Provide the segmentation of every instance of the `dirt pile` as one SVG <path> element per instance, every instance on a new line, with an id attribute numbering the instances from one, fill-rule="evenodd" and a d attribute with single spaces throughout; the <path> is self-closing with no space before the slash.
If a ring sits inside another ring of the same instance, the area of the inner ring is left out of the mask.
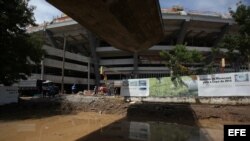
<path id="1" fill-rule="evenodd" d="M 115 98 L 101 97 L 75 96 L 68 96 L 63 99 L 61 107 L 63 112 L 72 112 L 72 111 L 76 112 L 80 111 L 89 112 L 97 112 L 101 114 L 117 114 L 126 115 L 128 107 L 129 107 L 129 103 L 124 102 L 122 98 Z"/>

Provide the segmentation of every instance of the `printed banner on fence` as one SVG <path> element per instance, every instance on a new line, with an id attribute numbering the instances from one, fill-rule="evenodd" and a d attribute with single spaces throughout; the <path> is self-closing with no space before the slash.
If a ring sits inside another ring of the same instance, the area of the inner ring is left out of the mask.
<path id="1" fill-rule="evenodd" d="M 200 75 L 198 78 L 198 95 L 201 96 L 250 96 L 250 73 L 248 72 L 241 72 L 239 73 L 225 73 L 221 74 L 205 75 Z"/>
<path id="2" fill-rule="evenodd" d="M 121 93 L 122 96 L 129 96 L 140 97 L 144 97 L 149 96 L 149 79 L 127 79 L 129 80 L 125 80 L 122 82 Z"/>
<path id="3" fill-rule="evenodd" d="M 7 87 L 9 86 L 4 87 L 6 86 L 0 86 L 0 105 L 2 105 L 12 103 L 17 103 L 18 101 L 18 87 L 13 87 L 11 86 Z"/>
<path id="4" fill-rule="evenodd" d="M 150 92 L 150 96 L 157 97 L 176 96 L 198 96 L 197 78 L 194 74 L 193 76 L 184 76 L 179 78 L 174 79 L 174 80 L 169 77 L 153 78 L 149 78 L 150 87 L 149 88 Z"/>
<path id="5" fill-rule="evenodd" d="M 151 96 L 156 97 L 175 96 L 198 96 L 197 77 L 195 76 L 183 76 L 179 81 L 177 80 L 173 81 L 170 77 L 152 78 L 146 79 L 133 79 L 123 80 L 123 83 L 121 89 L 121 95 L 124 96 L 136 96 L 140 97 Z"/>

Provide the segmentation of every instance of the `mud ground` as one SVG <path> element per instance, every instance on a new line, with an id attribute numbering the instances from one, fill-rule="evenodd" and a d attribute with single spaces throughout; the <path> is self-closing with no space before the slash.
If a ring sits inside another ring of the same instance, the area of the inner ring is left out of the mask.
<path id="1" fill-rule="evenodd" d="M 57 115 L 62 115 L 75 114 L 79 112 L 95 112 L 101 114 L 112 114 L 126 116 L 127 118 L 143 120 L 155 120 L 176 122 L 178 123 L 180 122 L 189 125 L 197 125 L 197 121 L 206 119 L 217 120 L 222 122 L 229 121 L 243 123 L 250 123 L 250 105 L 215 105 L 193 104 L 185 104 L 163 103 L 133 103 L 125 102 L 123 98 L 119 97 L 94 97 L 74 96 L 66 97 L 62 96 L 55 98 L 39 98 L 35 99 L 25 98 L 21 99 L 18 104 L 12 104 L 0 106 L 0 121 L 18 120 L 34 118 L 40 118 Z"/>
<path id="2" fill-rule="evenodd" d="M 14 140 L 20 138 L 20 140 L 29 140 L 30 136 L 27 134 L 21 134 L 23 129 L 30 130 L 30 128 L 35 128 L 34 136 L 30 139 L 37 140 L 56 140 L 60 139 L 64 136 L 66 140 L 74 140 L 89 133 L 99 129 L 104 126 L 108 125 L 117 120 L 136 121 L 140 122 L 147 121 L 172 123 L 202 128 L 216 129 L 216 134 L 215 131 L 206 130 L 213 135 L 219 134 L 218 136 L 215 136 L 215 140 L 222 140 L 223 126 L 225 124 L 250 124 L 250 105 L 240 105 L 236 106 L 228 105 L 181 104 L 165 103 L 129 103 L 124 101 L 123 98 L 116 97 L 100 97 L 64 96 L 52 98 L 38 98 L 34 99 L 30 98 L 22 98 L 18 104 L 12 104 L 0 106 L 0 140 Z M 41 127 L 46 134 L 38 138 L 40 129 Z M 8 136 L 6 134 L 14 129 L 17 129 Z M 69 132 L 74 132 L 70 136 Z M 20 133 L 18 129 L 22 129 Z"/>

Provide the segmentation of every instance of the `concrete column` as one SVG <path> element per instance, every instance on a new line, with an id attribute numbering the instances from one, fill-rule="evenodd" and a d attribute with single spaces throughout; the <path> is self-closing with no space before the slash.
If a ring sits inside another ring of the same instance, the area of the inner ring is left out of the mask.
<path id="1" fill-rule="evenodd" d="M 222 40 L 224 36 L 228 31 L 230 26 L 228 25 L 230 24 L 225 24 L 221 29 L 221 31 L 218 36 L 216 40 L 214 42 L 213 46 L 216 47 L 221 40 Z"/>
<path id="2" fill-rule="evenodd" d="M 64 34 L 64 39 L 63 50 L 63 54 L 62 67 L 62 74 L 61 87 L 61 93 L 64 94 L 64 74 L 65 60 L 65 52 L 67 39 L 65 35 Z"/>
<path id="3" fill-rule="evenodd" d="M 52 47 L 57 48 L 59 48 L 58 45 L 55 40 L 53 36 L 53 33 L 47 29 L 45 29 L 45 34 L 46 34 L 48 38 L 50 43 L 51 43 Z"/>
<path id="4" fill-rule="evenodd" d="M 44 60 L 42 60 L 41 63 L 41 78 L 39 79 L 44 80 Z M 43 59 L 44 59 L 44 58 L 43 57 Z"/>
<path id="5" fill-rule="evenodd" d="M 90 90 L 90 59 L 88 62 L 88 81 L 87 79 L 88 86 L 88 90 Z"/>
<path id="6" fill-rule="evenodd" d="M 133 71 L 134 75 L 133 73 L 135 79 L 136 77 L 137 79 L 138 67 L 138 54 L 136 51 L 133 55 L 134 67 Z"/>
<path id="7" fill-rule="evenodd" d="M 99 59 L 96 52 L 97 42 L 96 36 L 92 35 L 94 34 L 90 32 L 88 32 L 89 47 L 90 47 L 91 54 L 93 61 L 94 66 L 95 80 L 95 85 L 98 86 L 99 86 L 100 82 L 100 78 L 99 67 Z"/>
<path id="8" fill-rule="evenodd" d="M 189 22 L 189 21 L 184 20 L 182 24 L 180 32 L 178 34 L 177 40 L 177 44 L 183 44 L 187 30 Z"/>

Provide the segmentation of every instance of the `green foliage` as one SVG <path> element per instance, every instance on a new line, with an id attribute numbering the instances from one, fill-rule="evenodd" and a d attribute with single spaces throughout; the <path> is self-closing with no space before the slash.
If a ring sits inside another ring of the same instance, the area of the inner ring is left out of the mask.
<path id="1" fill-rule="evenodd" d="M 240 2 L 236 5 L 238 6 L 235 12 L 231 10 L 230 12 L 235 21 L 237 22 L 240 28 L 239 31 L 239 35 L 231 35 L 231 38 L 230 38 L 226 36 L 224 39 L 224 44 L 226 41 L 228 46 L 224 46 L 228 49 L 230 49 L 232 48 L 235 49 L 239 50 L 239 51 L 249 62 L 250 56 L 250 6 L 246 6 Z M 231 43 L 231 48 L 230 48 L 230 45 Z M 234 46 L 236 47 L 232 47 L 232 45 Z M 231 42 L 230 41 L 231 39 Z"/>
<path id="2" fill-rule="evenodd" d="M 238 2 L 240 3 L 237 3 L 237 7 L 236 11 L 234 11 L 230 9 L 230 12 L 235 21 L 237 22 L 240 27 L 240 34 L 242 35 L 246 34 L 250 35 L 250 7 L 248 4 L 248 6 L 241 3 L 243 2 Z"/>
<path id="3" fill-rule="evenodd" d="M 240 58 L 241 56 L 238 54 L 241 52 L 239 52 L 242 40 L 240 36 L 241 35 L 225 35 L 222 42 L 217 46 L 220 48 L 226 48 L 228 50 L 226 54 L 225 55 L 228 59 L 230 62 L 234 62 L 235 60 Z"/>
<path id="4" fill-rule="evenodd" d="M 234 67 L 236 63 L 237 64 L 243 64 L 248 62 L 249 65 L 250 63 L 250 6 L 246 6 L 240 2 L 237 4 L 237 8 L 236 11 L 230 10 L 230 12 L 235 21 L 237 22 L 239 26 L 239 30 L 238 34 L 230 35 L 225 35 L 222 41 L 218 44 L 217 48 L 223 48 L 228 49 L 228 52 L 225 54 L 227 58 Z M 249 68 L 250 70 L 250 65 Z"/>
<path id="5" fill-rule="evenodd" d="M 15 82 L 20 79 L 25 79 L 31 72 L 31 60 L 35 63 L 39 63 L 42 57 L 44 52 L 41 47 L 42 47 L 42 42 L 39 37 L 31 35 L 26 32 L 26 28 L 31 25 L 35 26 L 35 20 L 33 14 L 34 7 L 28 7 L 28 0 L 0 0 L 0 33 L 1 31 L 0 38 L 0 84 L 9 85 Z"/>
<path id="6" fill-rule="evenodd" d="M 174 49 L 170 51 L 162 51 L 160 52 L 160 56 L 166 60 L 166 66 L 172 71 L 171 75 L 172 81 L 174 81 L 175 86 L 183 84 L 180 78 L 181 75 L 192 75 L 196 74 L 196 71 L 193 71 L 186 67 L 185 64 L 192 63 L 196 63 L 201 62 L 202 59 L 203 61 L 203 57 L 201 53 L 195 50 L 187 50 L 186 46 L 184 45 L 176 45 Z"/>
<path id="7" fill-rule="evenodd" d="M 202 68 L 205 69 L 206 69 L 206 73 L 210 74 L 214 72 L 214 68 L 215 62 L 218 56 L 219 56 L 223 55 L 219 48 L 215 47 L 217 48 L 211 48 L 211 54 L 208 55 L 204 57 L 203 63 L 204 62 L 206 65 Z"/>

